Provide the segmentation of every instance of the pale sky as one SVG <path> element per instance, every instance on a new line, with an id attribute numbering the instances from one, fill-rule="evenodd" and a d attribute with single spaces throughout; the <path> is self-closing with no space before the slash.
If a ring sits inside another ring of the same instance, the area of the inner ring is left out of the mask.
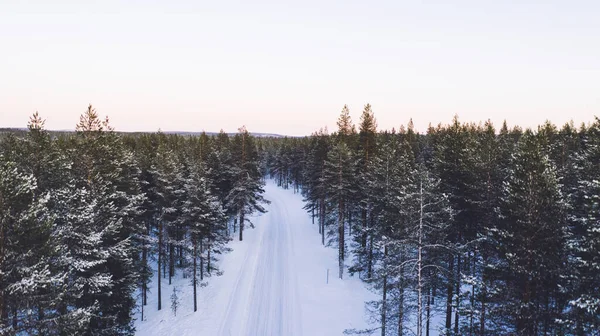
<path id="1" fill-rule="evenodd" d="M 117 130 L 128 131 L 219 131 L 235 131 L 244 123 L 250 131 L 298 135 L 309 134 L 324 125 L 335 131 L 335 122 L 344 104 L 348 105 L 356 123 L 365 103 L 372 104 L 380 129 L 398 128 L 412 117 L 418 130 L 424 130 L 429 123 L 448 122 L 457 113 L 462 121 L 493 120 L 498 127 L 504 118 L 512 125 L 535 126 L 548 119 L 556 123 L 590 121 L 600 113 L 600 1 L 563 0 L 515 1 L 481 0 L 391 1 L 208 1 L 176 0 L 30 1 L 0 0 L 0 127 L 24 127 L 33 111 L 39 111 L 49 129 L 73 129 L 80 115 L 91 102 L 101 115 L 108 115 Z"/>

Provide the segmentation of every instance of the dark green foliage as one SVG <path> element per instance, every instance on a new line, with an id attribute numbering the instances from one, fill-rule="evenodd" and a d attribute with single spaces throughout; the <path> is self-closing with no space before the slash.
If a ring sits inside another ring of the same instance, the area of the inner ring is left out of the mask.
<path id="1" fill-rule="evenodd" d="M 264 139 L 273 178 L 283 185 L 298 185 L 305 198 L 305 208 L 317 222 L 324 242 L 326 233 L 333 233 L 334 241 L 354 241 L 348 250 L 345 243 L 338 244 L 341 266 L 349 251 L 354 258 L 348 270 L 352 276 L 357 273 L 382 297 L 366 306 L 380 328 L 347 333 L 372 333 L 376 331 L 386 335 L 428 334 L 441 327 L 445 335 L 590 335 L 600 329 L 600 283 L 598 226 L 600 137 L 599 122 L 577 129 L 570 123 L 559 129 L 547 122 L 535 132 L 517 127 L 510 129 L 505 122 L 497 133 L 491 122 L 477 125 L 460 123 L 456 116 L 449 125 L 430 126 L 426 135 L 415 133 L 411 122 L 398 131 L 377 133 L 371 107 L 366 105 L 357 134 L 346 105 L 338 120 L 338 132 L 330 135 L 322 131 L 304 139 Z M 425 172 L 435 181 L 429 191 L 430 199 L 440 201 L 447 199 L 448 205 L 432 223 L 423 243 L 421 286 L 414 271 L 419 244 L 415 243 L 415 206 L 413 197 L 416 183 Z M 415 329 L 418 311 L 422 314 L 421 330 Z M 435 314 L 442 325 L 434 325 L 430 319 Z M 421 288 L 421 301 L 416 293 Z"/>
<path id="2" fill-rule="evenodd" d="M 240 212 L 239 203 L 246 213 L 261 209 L 262 175 L 260 155 L 252 137 L 246 132 L 230 141 L 227 135 L 188 137 L 160 134 L 119 134 L 89 106 L 80 119 L 75 133 L 48 133 L 37 113 L 31 118 L 28 132 L 2 134 L 0 141 L 0 334 L 59 335 L 134 335 L 134 314 L 139 310 L 143 315 L 148 295 L 161 295 L 161 280 L 166 269 L 170 279 L 178 272 L 192 273 L 195 295 L 198 278 L 217 274 L 216 257 L 227 250 L 225 244 L 230 240 L 227 222 Z M 148 284 L 153 279 L 158 282 L 158 293 L 149 293 Z M 241 197 L 233 197 L 233 189 L 244 187 Z M 159 267 L 152 270 L 151 260 L 157 260 Z M 140 297 L 133 296 L 139 288 Z"/>

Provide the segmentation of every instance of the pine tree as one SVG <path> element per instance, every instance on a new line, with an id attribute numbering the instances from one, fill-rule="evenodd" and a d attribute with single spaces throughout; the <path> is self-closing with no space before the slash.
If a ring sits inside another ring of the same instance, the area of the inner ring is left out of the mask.
<path id="1" fill-rule="evenodd" d="M 376 153 L 377 146 L 376 139 L 376 131 L 377 124 L 370 104 L 366 104 L 362 113 L 359 128 L 359 148 L 360 162 L 358 165 L 358 174 L 362 180 L 368 174 L 372 160 Z M 372 234 L 369 240 L 369 224 L 367 216 L 369 211 L 374 207 L 368 200 L 367 194 L 369 194 L 369 190 L 364 190 L 368 183 L 360 183 L 363 187 L 358 190 L 358 197 L 361 204 L 361 223 L 360 248 L 358 252 L 367 260 L 366 273 L 366 277 L 370 278 L 372 273 L 373 255 L 373 241 Z M 372 222 L 373 214 L 370 217 Z"/>
<path id="2" fill-rule="evenodd" d="M 324 169 L 324 183 L 327 187 L 327 192 L 330 212 L 337 215 L 337 232 L 339 271 L 339 277 L 343 279 L 344 265 L 346 253 L 345 235 L 346 229 L 345 221 L 346 203 L 353 197 L 356 192 L 355 186 L 352 179 L 355 169 L 355 164 L 349 147 L 343 141 L 334 146 L 328 154 Z"/>
<path id="3" fill-rule="evenodd" d="M 176 174 L 177 174 L 174 155 L 166 142 L 166 138 L 162 136 L 159 145 L 155 161 L 151 172 L 156 185 L 156 192 L 157 200 L 156 207 L 158 214 L 156 220 L 156 235 L 158 239 L 157 246 L 157 270 L 158 274 L 157 279 L 158 310 L 162 310 L 162 288 L 161 284 L 162 280 L 161 273 L 164 275 L 166 268 L 166 248 L 168 239 L 167 232 L 167 228 L 172 226 L 176 222 L 177 218 L 176 214 L 177 210 L 175 207 L 177 194 L 175 187 Z"/>
<path id="4" fill-rule="evenodd" d="M 204 262 L 207 261 L 209 265 L 207 267 L 210 271 L 210 250 L 218 247 L 223 238 L 218 238 L 226 233 L 224 231 L 224 226 L 226 219 L 225 214 L 218 199 L 211 194 L 206 181 L 201 172 L 202 166 L 196 166 L 192 171 L 190 176 L 185 186 L 187 192 L 188 198 L 185 203 L 184 217 L 189 226 L 189 233 L 191 242 L 192 272 L 193 299 L 194 305 L 194 312 L 197 311 L 197 288 L 198 282 L 197 275 L 200 270 L 200 281 L 202 281 L 204 276 Z M 204 249 L 208 252 L 208 257 L 204 257 Z M 196 264 L 200 259 L 200 267 Z"/>
<path id="5" fill-rule="evenodd" d="M 585 132 L 583 150 L 574 157 L 575 175 L 578 182 L 571 191 L 568 238 L 567 245 L 570 258 L 571 276 L 565 275 L 568 279 L 569 315 L 567 320 L 570 329 L 574 335 L 588 335 L 600 329 L 600 216 L 599 212 L 600 206 L 600 140 L 600 121 L 597 117 L 595 121 Z"/>
<path id="6" fill-rule="evenodd" d="M 337 135 L 339 141 L 344 142 L 349 145 L 350 139 L 351 136 L 357 132 L 350 116 L 349 109 L 345 104 L 337 121 L 338 130 Z"/>
<path id="7" fill-rule="evenodd" d="M 246 221 L 250 222 L 248 217 L 257 211 L 261 213 L 266 212 L 265 208 L 261 205 L 269 202 L 262 197 L 263 191 L 263 183 L 260 172 L 257 152 L 252 139 L 245 127 L 241 127 L 238 133 L 234 139 L 235 166 L 233 168 L 235 178 L 233 188 L 227 197 L 227 203 L 230 208 L 235 210 L 239 217 L 239 240 L 243 241 L 243 230 Z"/>
<path id="8" fill-rule="evenodd" d="M 558 294 L 561 268 L 564 263 L 564 239 L 563 234 L 565 219 L 565 208 L 554 168 L 549 161 L 548 155 L 544 154 L 538 139 L 531 131 L 527 130 L 519 141 L 517 151 L 513 157 L 509 177 L 505 183 L 501 207 L 501 222 L 495 230 L 495 245 L 498 249 L 501 260 L 495 267 L 503 275 L 497 279 L 502 283 L 496 294 L 503 301 L 496 312 L 508 317 L 508 321 L 500 321 L 511 326 L 514 331 L 523 335 L 536 335 L 540 333 L 555 333 L 557 313 L 563 309 L 557 305 L 556 296 Z"/>
<path id="9" fill-rule="evenodd" d="M 36 196 L 37 183 L 34 176 L 19 171 L 15 162 L 8 161 L 0 155 L 0 331 L 8 333 L 31 332 L 35 330 L 45 330 L 41 323 L 46 323 L 44 316 L 39 314 L 40 310 L 36 310 L 35 315 L 31 317 L 29 307 L 38 307 L 43 310 L 51 306 L 46 297 L 41 295 L 45 294 L 44 287 L 51 285 L 52 281 L 49 264 L 51 254 L 45 257 L 44 252 L 52 252 L 47 244 L 48 238 L 51 233 L 51 219 L 47 210 L 48 194 Z M 36 299 L 45 299 L 37 303 Z"/>
<path id="10" fill-rule="evenodd" d="M 305 209 L 312 211 L 314 223 L 315 213 L 319 221 L 319 232 L 321 235 L 321 243 L 325 246 L 325 234 L 327 187 L 324 177 L 325 167 L 325 163 L 329 149 L 329 136 L 326 129 L 322 129 L 311 137 L 311 142 L 307 160 L 305 162 L 304 177 L 305 183 L 303 192 L 306 203 Z"/>
<path id="11" fill-rule="evenodd" d="M 90 332 L 96 334 L 132 334 L 133 330 L 131 313 L 136 304 L 132 295 L 138 281 L 137 265 L 139 257 L 139 245 L 136 241 L 137 235 L 143 234 L 140 208 L 144 197 L 139 188 L 139 169 L 135 166 L 132 154 L 125 149 L 121 140 L 110 126 L 107 118 L 102 122 L 91 105 L 81 117 L 77 126 L 76 147 L 74 154 L 74 172 L 77 179 L 76 185 L 89 191 L 93 213 L 92 236 L 97 234 L 98 245 L 106 251 L 106 259 L 94 268 L 92 280 L 84 290 L 84 300 L 98 305 L 99 314 L 92 316 L 90 323 Z M 106 278 L 110 279 L 107 284 L 111 289 L 98 291 L 93 287 L 107 283 Z M 97 285 L 93 283 L 95 275 L 99 276 Z"/>
<path id="12" fill-rule="evenodd" d="M 456 115 L 451 125 L 446 128 L 436 130 L 435 134 L 431 134 L 434 138 L 434 157 L 432 161 L 435 174 L 440 177 L 442 192 L 448 195 L 451 206 L 455 213 L 452 222 L 448 227 L 447 235 L 449 243 L 456 246 L 455 253 L 447 253 L 447 264 L 448 274 L 446 278 L 446 333 L 454 332 L 455 335 L 459 333 L 461 277 L 465 255 L 469 253 L 463 249 L 458 250 L 458 246 L 466 246 L 477 237 L 476 226 L 476 219 L 474 212 L 473 202 L 469 201 L 469 190 L 475 181 L 474 170 L 474 154 L 475 144 L 472 129 L 469 125 L 461 125 Z M 453 317 L 454 312 L 454 326 L 452 323 Z"/>
<path id="13" fill-rule="evenodd" d="M 141 300 L 140 308 L 142 322 L 144 319 L 144 309 L 147 304 L 148 288 L 152 277 L 153 271 L 150 265 L 151 253 L 156 240 L 152 237 L 152 231 L 155 226 L 158 213 L 155 205 L 158 201 L 157 188 L 155 177 L 152 173 L 152 167 L 155 160 L 155 149 L 157 146 L 157 137 L 149 136 L 144 136 L 140 138 L 140 143 L 138 147 L 134 146 L 137 164 L 140 168 L 140 191 L 145 197 L 143 202 L 140 207 L 144 216 L 141 219 L 144 225 L 144 232 L 140 236 L 141 259 L 139 265 L 139 281 Z"/>
<path id="14" fill-rule="evenodd" d="M 365 279 L 374 289 L 381 292 L 382 296 L 381 300 L 369 303 L 374 310 L 374 315 L 378 315 L 381 325 L 381 334 L 386 336 L 387 327 L 392 316 L 397 316 L 400 327 L 397 329 L 402 330 L 404 309 L 403 294 L 405 287 L 403 272 L 398 270 L 397 266 L 405 261 L 406 251 L 406 243 L 405 218 L 400 215 L 401 209 L 398 200 L 407 186 L 408 180 L 414 172 L 414 165 L 412 153 L 406 142 L 400 143 L 393 138 L 383 144 L 377 156 L 372 158 L 373 164 L 365 174 L 365 178 L 368 202 L 372 204 L 372 216 L 376 217 L 375 225 L 370 228 L 371 245 L 373 253 L 371 262 L 360 257 L 350 271 L 364 269 L 371 265 L 373 274 Z M 394 298 L 390 295 L 394 289 L 398 290 Z"/>

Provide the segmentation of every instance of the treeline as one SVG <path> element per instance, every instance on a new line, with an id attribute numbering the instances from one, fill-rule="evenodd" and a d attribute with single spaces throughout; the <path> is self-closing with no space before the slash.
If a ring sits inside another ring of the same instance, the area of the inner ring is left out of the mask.
<path id="1" fill-rule="evenodd" d="M 118 133 L 89 106 L 77 125 L 75 133 L 52 134 L 44 129 L 44 122 L 36 112 L 30 120 L 27 132 L 3 134 L 0 140 L 0 335 L 134 335 L 133 316 L 143 319 L 144 309 L 163 309 L 164 295 L 161 291 L 161 282 L 171 282 L 176 273 L 188 279 L 193 289 L 194 312 L 197 308 L 196 289 L 205 277 L 219 274 L 215 261 L 217 256 L 227 250 L 226 244 L 234 234 L 241 240 L 249 215 L 256 211 L 262 212 L 263 173 L 258 148 L 253 137 L 243 127 L 233 138 L 222 132 L 216 136 L 186 137 L 159 133 L 123 135 Z M 148 295 L 157 295 L 158 307 L 146 308 Z M 157 292 L 150 293 L 147 287 L 155 274 Z"/>
<path id="2" fill-rule="evenodd" d="M 344 107 L 337 123 L 338 131 L 332 134 L 323 129 L 307 138 L 273 139 L 265 140 L 271 175 L 284 187 L 292 187 L 304 194 L 307 210 L 318 225 L 322 243 L 339 248 L 339 278 L 347 271 L 361 277 L 381 298 L 367 304 L 369 314 L 379 327 L 371 330 L 347 330 L 347 333 L 379 333 L 383 335 L 428 335 L 435 331 L 445 335 L 594 335 L 600 331 L 600 119 L 578 128 L 569 123 L 560 129 L 547 122 L 536 130 L 507 127 L 505 122 L 498 131 L 490 121 L 480 124 L 460 123 L 457 117 L 448 125 L 430 126 L 425 135 L 415 133 L 412 122 L 396 131 L 378 132 L 371 106 L 366 104 L 357 129 L 352 123 L 348 109 Z"/>

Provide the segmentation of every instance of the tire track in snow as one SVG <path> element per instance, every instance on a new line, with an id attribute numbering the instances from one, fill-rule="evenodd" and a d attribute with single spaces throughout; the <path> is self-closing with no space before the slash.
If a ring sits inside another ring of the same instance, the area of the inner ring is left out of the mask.
<path id="1" fill-rule="evenodd" d="M 248 302 L 247 298 L 249 295 L 248 291 L 243 288 L 247 286 L 246 282 L 254 278 L 254 268 L 256 268 L 258 253 L 257 253 L 264 238 L 264 231 L 262 231 L 258 237 L 258 241 L 251 244 L 247 250 L 242 264 L 235 281 L 234 286 L 231 291 L 224 317 L 219 328 L 219 335 L 226 336 L 232 336 L 233 334 L 232 330 L 241 323 L 245 322 L 245 313 L 244 311 L 247 307 L 239 303 Z M 240 310 L 242 310 L 243 314 L 240 314 Z"/>

